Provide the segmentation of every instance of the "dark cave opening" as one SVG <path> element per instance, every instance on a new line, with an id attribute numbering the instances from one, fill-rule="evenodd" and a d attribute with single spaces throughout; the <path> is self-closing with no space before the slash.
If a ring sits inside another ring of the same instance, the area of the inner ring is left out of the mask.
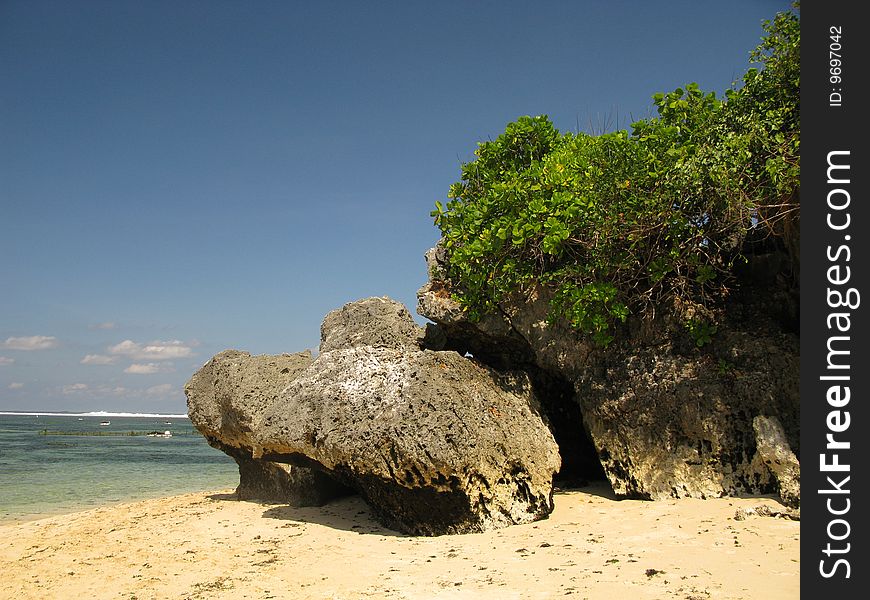
<path id="1" fill-rule="evenodd" d="M 555 477 L 556 486 L 562 488 L 581 487 L 591 482 L 604 482 L 609 484 L 597 452 L 586 430 L 580 405 L 575 396 L 575 391 L 572 383 L 560 375 L 541 368 L 535 364 L 534 353 L 526 340 L 517 335 L 501 336 L 491 336 L 466 323 L 450 326 L 427 324 L 426 336 L 421 345 L 423 349 L 440 350 L 450 350 L 500 371 L 521 370 L 528 374 L 545 418 L 558 446 L 563 466 Z"/>
<path id="2" fill-rule="evenodd" d="M 606 476 L 597 452 L 586 430 L 580 406 L 576 399 L 573 385 L 568 381 L 537 367 L 527 367 L 537 397 L 559 449 L 563 465 L 555 477 L 555 483 L 562 488 L 581 487 L 593 481 L 606 481 Z"/>

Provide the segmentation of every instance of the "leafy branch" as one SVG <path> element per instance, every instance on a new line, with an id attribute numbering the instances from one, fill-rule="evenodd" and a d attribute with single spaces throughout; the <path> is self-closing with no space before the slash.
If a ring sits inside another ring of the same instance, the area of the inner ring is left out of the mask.
<path id="1" fill-rule="evenodd" d="M 544 284 L 553 291 L 551 319 L 562 318 L 604 346 L 612 340 L 613 324 L 668 301 L 681 309 L 693 337 L 701 346 L 715 333 L 714 310 L 734 285 L 733 269 L 749 232 L 760 227 L 794 245 L 799 208 L 799 20 L 795 12 L 786 12 L 765 23 L 762 43 L 749 56 L 763 67 L 749 69 L 740 83 L 720 98 L 694 84 L 652 96 L 659 116 L 634 123 L 631 130 L 596 135 L 559 133 L 546 116 L 521 117 L 494 140 L 478 144 L 474 160 L 461 166 L 461 180 L 450 187 L 447 205 L 438 202 L 432 215 L 443 236 L 448 258 L 447 272 L 459 301 L 473 320 L 484 315 L 510 294 Z"/>

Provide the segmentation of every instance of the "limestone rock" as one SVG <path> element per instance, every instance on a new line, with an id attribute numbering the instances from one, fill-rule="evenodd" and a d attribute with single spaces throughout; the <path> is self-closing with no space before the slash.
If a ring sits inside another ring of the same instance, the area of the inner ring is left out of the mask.
<path id="1" fill-rule="evenodd" d="M 793 336 L 732 331 L 722 327 L 707 353 L 681 351 L 670 341 L 661 345 L 617 344 L 595 357 L 595 369 L 574 381 L 586 425 L 616 494 L 649 498 L 678 497 L 713 497 L 743 493 L 765 493 L 773 491 L 774 483 L 767 468 L 754 459 L 755 437 L 751 420 L 758 414 L 779 414 L 796 426 L 798 419 L 798 342 Z"/>
<path id="2" fill-rule="evenodd" d="M 408 533 L 430 535 L 479 531 L 543 518 L 552 511 L 552 481 L 560 463 L 557 445 L 539 412 L 529 377 L 524 372 L 500 372 L 451 351 L 421 350 L 421 344 L 437 339 L 437 331 L 424 332 L 402 305 L 387 298 L 371 298 L 349 304 L 328 314 L 322 326 L 321 354 L 313 361 L 309 354 L 255 357 L 234 350 L 219 354 L 195 374 L 186 387 L 191 420 L 213 445 L 234 457 L 240 466 L 239 496 L 299 503 L 319 503 L 349 488 L 359 491 L 384 524 Z"/>
<path id="3" fill-rule="evenodd" d="M 552 511 L 552 479 L 560 464 L 557 445 L 538 412 L 530 381 L 524 373 L 501 373 L 453 352 L 412 349 L 420 328 L 388 326 L 398 339 L 382 343 L 383 336 L 333 335 L 332 326 L 344 331 L 347 319 L 336 319 L 333 312 L 323 325 L 324 352 L 288 386 L 265 414 L 257 433 L 256 456 L 304 465 L 316 464 L 344 483 L 360 491 L 384 524 L 408 533 L 430 535 L 479 531 L 541 519 Z M 356 306 L 345 306 L 340 315 L 363 315 L 375 322 L 386 314 L 401 314 L 400 309 L 369 311 L 369 299 Z M 359 322 L 356 331 L 381 331 L 378 325 Z M 342 339 L 341 348 L 330 340 Z M 359 341 L 377 341 L 377 346 Z"/>
<path id="4" fill-rule="evenodd" d="M 771 316 L 764 291 L 756 287 L 744 297 L 734 297 L 711 344 L 699 350 L 688 337 L 680 319 L 663 308 L 656 316 L 634 316 L 616 332 L 616 340 L 603 349 L 561 321 L 549 321 L 550 294 L 541 287 L 505 299 L 493 313 L 472 324 L 451 297 L 451 284 L 446 278 L 444 249 L 437 248 L 426 254 L 431 280 L 418 291 L 418 313 L 434 321 L 447 338 L 445 346 L 471 355 L 499 369 L 539 370 L 574 387 L 573 401 L 580 407 L 579 417 L 567 425 L 548 409 L 545 395 L 538 397 L 557 429 L 571 429 L 588 434 L 606 475 L 617 495 L 644 498 L 717 496 L 740 493 L 768 493 L 776 487 L 770 472 L 755 456 L 754 417 L 761 414 L 778 416 L 790 442 L 797 449 L 799 425 L 799 338 Z"/>
<path id="5" fill-rule="evenodd" d="M 314 506 L 321 506 L 334 499 L 354 493 L 329 475 L 315 468 L 309 468 L 278 463 L 266 460 L 252 458 L 249 453 L 239 452 L 228 446 L 216 446 L 234 458 L 239 468 L 240 482 L 236 490 L 236 497 L 240 500 L 250 500 L 271 503 L 287 504 L 295 507 Z"/>
<path id="6" fill-rule="evenodd" d="M 313 361 L 310 352 L 294 354 L 252 356 L 245 352 L 227 350 L 215 356 L 193 375 L 184 387 L 188 402 L 188 413 L 192 423 L 212 446 L 230 455 L 239 464 L 240 482 L 236 492 L 239 499 L 284 502 L 297 506 L 320 505 L 349 491 L 325 474 L 303 467 L 289 467 L 252 457 L 252 433 L 257 427 L 263 411 L 274 402 L 281 390 Z"/>
<path id="7" fill-rule="evenodd" d="M 451 296 L 450 282 L 445 277 L 445 250 L 438 245 L 428 251 L 425 256 L 430 279 L 417 293 L 417 313 L 433 321 L 441 337 L 440 348 L 456 350 L 461 354 L 469 353 L 496 368 L 509 370 L 513 367 L 523 367 L 534 362 L 534 355 L 527 342 L 513 327 L 510 318 L 498 311 L 485 315 L 478 322 L 471 322 L 462 308 Z M 431 348 L 428 344 L 424 343 L 424 347 Z"/>
<path id="8" fill-rule="evenodd" d="M 193 425 L 208 439 L 219 440 L 223 445 L 251 450 L 250 434 L 263 410 L 276 399 L 280 391 L 314 361 L 309 351 L 293 354 L 253 356 L 249 353 L 235 350 L 227 350 L 216 355 L 192 376 L 185 386 L 185 391 L 188 401 L 188 415 Z"/>
<path id="9" fill-rule="evenodd" d="M 753 428 L 755 432 L 758 456 L 769 469 L 778 485 L 778 492 L 783 503 L 787 506 L 798 509 L 800 505 L 800 464 L 789 446 L 785 433 L 778 419 L 774 417 L 758 415 L 753 420 Z"/>
<path id="10" fill-rule="evenodd" d="M 324 353 L 339 348 L 347 348 L 359 346 L 386 347 L 400 349 L 418 350 L 425 331 L 416 324 L 405 306 L 386 297 L 374 297 L 349 303 L 327 314 L 321 326 L 321 337 L 320 352 Z"/>

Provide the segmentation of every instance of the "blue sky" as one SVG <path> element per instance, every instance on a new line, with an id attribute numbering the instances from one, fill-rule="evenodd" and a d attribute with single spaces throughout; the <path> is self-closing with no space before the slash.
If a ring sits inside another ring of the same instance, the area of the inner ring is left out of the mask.
<path id="1" fill-rule="evenodd" d="M 351 300 L 386 294 L 414 308 L 415 291 L 426 279 L 422 253 L 439 238 L 429 215 L 480 141 L 494 137 L 520 115 L 549 114 L 560 130 L 623 128 L 651 111 L 650 95 L 691 82 L 721 92 L 747 69 L 748 54 L 761 36 L 761 21 L 790 6 L 784 1 L 375 2 L 80 1 L 0 0 L 0 410 L 185 412 L 182 384 L 210 356 L 229 347 L 256 353 L 292 352 L 317 347 L 323 314 Z"/>

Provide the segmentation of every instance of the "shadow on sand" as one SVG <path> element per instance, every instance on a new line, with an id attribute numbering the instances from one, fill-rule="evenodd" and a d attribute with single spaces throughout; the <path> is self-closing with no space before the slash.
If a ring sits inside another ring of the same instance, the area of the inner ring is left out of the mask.
<path id="1" fill-rule="evenodd" d="M 263 518 L 274 519 L 292 522 L 317 524 L 339 530 L 349 531 L 361 534 L 389 537 L 410 537 L 405 534 L 386 528 L 375 520 L 369 507 L 360 496 L 354 495 L 335 500 L 323 506 L 317 507 L 295 507 L 252 500 L 244 500 L 264 507 Z M 559 503 L 559 495 L 584 494 L 615 501 L 618 500 L 607 481 L 594 481 L 577 486 L 567 485 L 557 485 L 555 489 L 555 502 Z M 209 495 L 209 499 L 217 501 L 240 501 L 235 493 L 218 493 Z"/>
<path id="2" fill-rule="evenodd" d="M 235 492 L 230 493 L 221 493 L 211 494 L 207 496 L 208 499 L 218 501 L 235 500 L 239 500 Z"/>
<path id="3" fill-rule="evenodd" d="M 394 537 L 408 537 L 401 533 L 387 528 L 375 520 L 370 509 L 359 495 L 355 495 L 335 500 L 323 506 L 317 507 L 294 507 L 286 505 L 265 503 L 260 501 L 246 500 L 260 505 L 265 508 L 262 517 L 266 518 L 303 523 L 309 523 L 321 525 L 335 529 L 349 531 L 361 534 Z M 211 500 L 222 501 L 239 501 L 235 493 L 226 494 L 222 493 L 208 496 Z"/>
<path id="4" fill-rule="evenodd" d="M 621 500 L 624 498 L 617 497 L 608 481 L 603 480 L 598 481 L 584 482 L 575 484 L 568 482 L 556 482 L 554 486 L 554 494 L 556 497 L 555 502 L 558 502 L 558 496 L 561 495 L 578 493 L 615 501 Z"/>

